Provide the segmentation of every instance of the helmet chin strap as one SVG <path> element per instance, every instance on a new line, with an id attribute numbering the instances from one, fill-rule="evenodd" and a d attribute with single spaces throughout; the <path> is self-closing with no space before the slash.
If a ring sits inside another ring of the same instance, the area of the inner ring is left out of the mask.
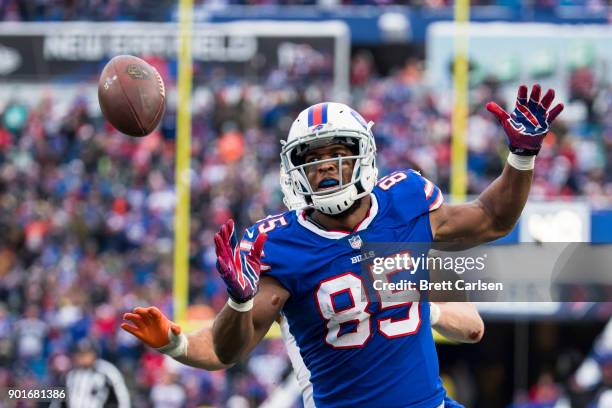
<path id="1" fill-rule="evenodd" d="M 358 192 L 355 185 L 352 185 L 347 188 L 339 192 L 332 194 L 329 196 L 312 196 L 311 198 L 314 208 L 323 213 L 329 215 L 338 215 L 349 209 L 357 199 Z"/>
<path id="2" fill-rule="evenodd" d="M 364 197 L 361 197 L 353 202 L 353 203 L 349 208 L 342 212 L 334 215 L 328 215 L 333 218 L 347 217 L 351 215 L 357 211 L 360 207 L 362 201 Z"/>
<path id="3" fill-rule="evenodd" d="M 332 215 L 330 214 L 324 214 L 327 216 L 332 218 L 336 218 L 347 217 L 351 215 L 355 212 L 360 208 L 363 197 L 361 197 L 354 202 L 353 205 L 346 210 L 344 212 Z M 311 206 L 309 212 L 308 210 L 305 214 L 308 220 L 322 230 L 329 230 L 329 228 L 323 225 L 319 222 L 313 217 L 313 210 Z"/>

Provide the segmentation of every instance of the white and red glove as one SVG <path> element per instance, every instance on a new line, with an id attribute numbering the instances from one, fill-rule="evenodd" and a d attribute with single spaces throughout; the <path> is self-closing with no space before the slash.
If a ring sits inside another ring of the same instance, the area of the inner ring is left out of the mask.
<path id="1" fill-rule="evenodd" d="M 228 305 L 238 311 L 249 311 L 252 307 L 252 300 L 258 289 L 261 267 L 261 255 L 267 234 L 259 234 L 254 243 L 245 242 L 239 246 L 236 237 L 234 222 L 231 218 L 221 228 L 219 232 L 215 234 L 214 240 L 216 248 L 217 260 L 217 268 L 226 285 L 229 296 Z"/>
<path id="2" fill-rule="evenodd" d="M 537 155 L 542 145 L 542 141 L 548 132 L 551 124 L 564 108 L 562 102 L 549 110 L 556 92 L 550 88 L 540 101 L 541 89 L 540 84 L 534 84 L 529 99 L 527 99 L 528 87 L 524 85 L 519 86 L 515 108 L 510 115 L 495 102 L 489 102 L 486 106 L 487 110 L 494 114 L 504 129 L 507 136 L 510 152 L 520 156 L 533 156 Z"/>

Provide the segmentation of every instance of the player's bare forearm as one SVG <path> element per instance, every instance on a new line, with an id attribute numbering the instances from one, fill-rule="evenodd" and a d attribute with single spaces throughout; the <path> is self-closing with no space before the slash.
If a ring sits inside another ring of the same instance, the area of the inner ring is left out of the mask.
<path id="1" fill-rule="evenodd" d="M 449 244 L 439 247 L 446 250 L 464 249 L 500 238 L 510 232 L 518 220 L 528 198 L 533 172 L 532 170 L 518 170 L 510 166 L 506 165 L 501 175 L 488 186 L 476 200 L 464 204 L 450 205 L 444 205 L 430 214 L 430 219 L 435 241 Z"/>
<path id="2" fill-rule="evenodd" d="M 518 170 L 507 164 L 506 164 L 501 175 L 495 180 L 482 192 L 478 198 L 490 220 L 490 223 L 494 233 L 504 235 L 510 232 L 518 220 L 527 200 L 532 182 L 533 170 Z"/>
<path id="3" fill-rule="evenodd" d="M 440 313 L 438 321 L 433 327 L 438 333 L 451 340 L 466 343 L 475 343 L 480 341 L 484 334 L 484 324 L 476 308 L 472 303 L 466 302 L 435 302 L 440 309 Z"/>
<path id="4" fill-rule="evenodd" d="M 254 335 L 254 330 L 252 310 L 244 312 L 240 312 L 233 309 L 226 304 L 221 312 L 216 318 L 213 325 L 213 339 L 214 351 L 222 364 L 232 364 L 239 360 L 250 343 Z"/>
<path id="5" fill-rule="evenodd" d="M 191 334 L 187 335 L 188 341 L 189 342 L 186 355 L 177 357 L 176 360 L 186 365 L 211 371 L 229 368 L 232 364 L 225 364 L 220 361 L 214 350 L 212 329 L 207 327 Z"/>
<path id="6" fill-rule="evenodd" d="M 261 280 L 258 292 L 254 299 L 254 304 L 252 310 L 245 312 L 239 312 L 226 305 L 215 320 L 212 331 L 214 348 L 214 352 L 222 364 L 232 364 L 249 354 L 262 339 L 268 331 L 273 322 L 277 319 L 284 304 L 289 297 L 289 293 L 273 278 L 264 276 Z"/>

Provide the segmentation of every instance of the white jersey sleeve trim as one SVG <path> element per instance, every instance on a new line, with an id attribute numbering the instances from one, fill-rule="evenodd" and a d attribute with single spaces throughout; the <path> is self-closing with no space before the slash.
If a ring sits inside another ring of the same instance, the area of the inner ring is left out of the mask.
<path id="1" fill-rule="evenodd" d="M 313 386 L 310 380 L 311 374 L 304 362 L 300 353 L 296 340 L 289 330 L 289 325 L 285 317 L 281 316 L 280 326 L 285 345 L 297 380 L 302 394 L 303 403 L 305 408 L 315 408 L 313 393 Z"/>

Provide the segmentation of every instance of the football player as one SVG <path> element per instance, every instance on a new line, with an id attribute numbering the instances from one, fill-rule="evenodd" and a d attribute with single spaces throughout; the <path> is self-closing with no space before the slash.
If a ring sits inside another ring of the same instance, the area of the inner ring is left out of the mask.
<path id="1" fill-rule="evenodd" d="M 122 327 L 143 339 L 148 338 L 148 344 L 186 364 L 205 367 L 216 358 L 221 367 L 232 364 L 247 355 L 263 337 L 281 312 L 295 341 L 312 383 L 314 404 L 319 407 L 359 406 L 428 408 L 461 406 L 446 396 L 438 371 L 438 363 L 431 330 L 426 330 L 441 309 L 425 301 L 397 303 L 374 298 L 365 291 L 360 262 L 352 262 L 364 242 L 446 242 L 463 248 L 503 237 L 513 228 L 527 200 L 536 156 L 552 122 L 564 107 L 561 103 L 549 110 L 555 93 L 551 89 L 540 99 L 542 89 L 536 84 L 528 98 L 527 86 L 520 86 L 515 110 L 510 115 L 492 101 L 487 106 L 505 130 L 511 151 L 502 174 L 473 202 L 446 206 L 439 188 L 415 171 L 397 171 L 378 180 L 375 141 L 370 124 L 348 106 L 337 103 L 322 103 L 303 110 L 294 122 L 281 152 L 282 165 L 285 172 L 282 178 L 295 196 L 302 198 L 308 206 L 261 220 L 246 230 L 241 241 L 237 239 L 233 221 L 229 220 L 215 237 L 219 273 L 226 284 L 229 296 L 227 304 L 216 318 L 210 334 L 184 336 L 177 325 L 166 320 L 162 331 L 157 323 L 164 321 L 158 310 L 139 308 L 124 316 L 136 326 L 124 323 Z"/>

